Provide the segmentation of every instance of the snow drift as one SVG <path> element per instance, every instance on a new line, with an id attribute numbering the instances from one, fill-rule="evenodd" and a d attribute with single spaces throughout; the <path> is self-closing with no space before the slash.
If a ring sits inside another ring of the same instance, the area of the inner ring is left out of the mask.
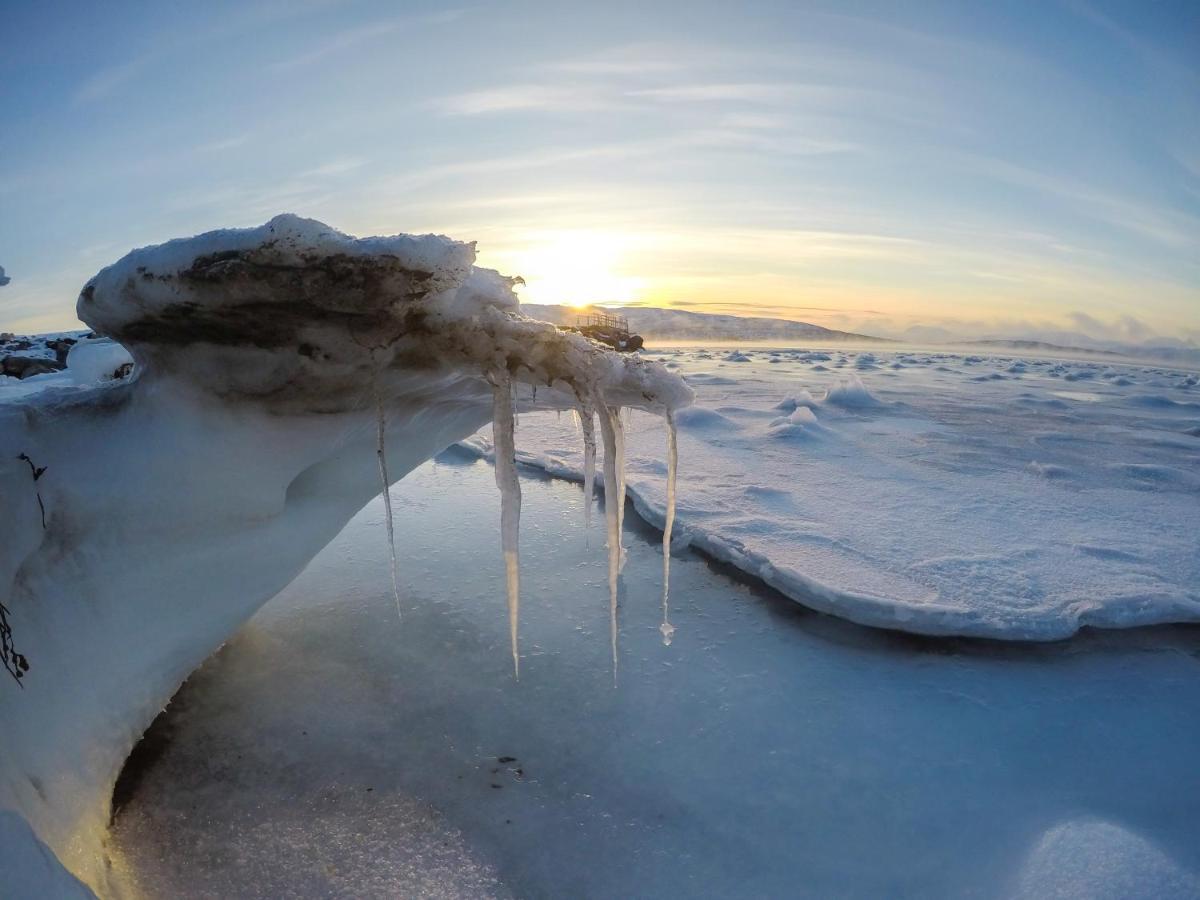
<path id="1" fill-rule="evenodd" d="M 696 389 L 696 403 L 675 416 L 688 473 L 675 539 L 741 570 L 807 607 L 867 626 L 934 636 L 961 636 L 1010 641 L 1058 641 L 1086 630 L 1200 622 L 1200 555 L 1198 551 L 1200 446 L 1186 428 L 1194 426 L 1192 373 L 1122 367 L 1128 387 L 1097 375 L 1087 392 L 1063 391 L 1052 360 L 1025 359 L 1022 378 L 974 381 L 975 373 L 1007 370 L 1013 358 L 945 355 L 871 351 L 873 370 L 860 367 L 852 350 L 814 366 L 817 354 L 787 350 L 753 351 L 751 363 L 714 362 L 710 347 L 658 351 Z M 650 417 L 634 416 L 625 436 L 630 460 L 628 488 L 635 509 L 655 527 L 665 523 L 660 424 Z M 570 424 L 542 415 L 522 424 L 527 443 L 540 451 L 523 460 L 556 476 L 580 480 L 584 468 Z M 1146 385 L 1160 381 L 1177 386 L 1171 405 L 1145 402 Z M 467 447 L 478 454 L 486 443 L 475 437 Z"/>
<path id="2" fill-rule="evenodd" d="M 112 783 L 133 744 L 185 677 L 268 599 L 284 587 L 380 488 L 380 470 L 392 481 L 490 420 L 514 381 L 536 386 L 539 407 L 596 410 L 610 444 L 620 406 L 631 405 L 664 414 L 691 401 L 691 391 L 660 365 L 618 354 L 520 315 L 511 279 L 473 266 L 475 246 L 433 235 L 353 239 L 315 221 L 283 215 L 256 229 L 218 231 L 132 252 L 94 277 L 80 293 L 78 315 L 107 341 L 69 361 L 76 376 L 46 375 L 41 390 L 0 391 L 0 488 L 5 532 L 0 547 L 0 596 L 7 610 L 6 660 L 19 653 L 30 665 L 22 680 L 0 688 L 0 812 L 6 822 L 0 869 L 40 879 L 48 896 L 81 890 L 73 878 L 47 862 L 54 859 L 92 888 L 107 894 L 119 889 L 104 844 Z M 504 551 L 515 555 L 506 512 Z"/>

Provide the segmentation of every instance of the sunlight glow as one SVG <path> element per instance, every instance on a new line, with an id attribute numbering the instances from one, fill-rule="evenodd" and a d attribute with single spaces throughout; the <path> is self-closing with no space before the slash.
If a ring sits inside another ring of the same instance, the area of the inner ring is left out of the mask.
<path id="1" fill-rule="evenodd" d="M 520 274 L 527 283 L 518 289 L 522 302 L 540 304 L 563 304 L 579 308 L 593 304 L 614 305 L 628 304 L 639 299 L 644 286 L 643 278 L 623 274 L 621 270 L 627 242 L 610 233 L 585 231 L 560 231 L 544 234 L 525 249 L 513 253 L 511 259 L 512 270 Z"/>

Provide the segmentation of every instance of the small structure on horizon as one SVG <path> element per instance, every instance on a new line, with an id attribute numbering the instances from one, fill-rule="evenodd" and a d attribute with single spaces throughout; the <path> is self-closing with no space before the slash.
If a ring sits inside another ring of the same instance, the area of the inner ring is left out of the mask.
<path id="1" fill-rule="evenodd" d="M 628 321 L 625 317 L 604 311 L 594 312 L 578 315 L 575 326 L 567 328 L 622 352 L 632 352 L 642 349 L 644 343 L 642 337 L 630 332 Z"/>

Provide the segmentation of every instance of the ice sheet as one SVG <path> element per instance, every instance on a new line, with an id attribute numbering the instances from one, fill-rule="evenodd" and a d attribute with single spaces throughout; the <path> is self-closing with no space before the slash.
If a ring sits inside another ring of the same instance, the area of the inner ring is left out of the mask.
<path id="1" fill-rule="evenodd" d="M 1111 628 L 1200 619 L 1200 393 L 1195 372 L 1103 362 L 910 351 L 741 349 L 737 360 L 701 347 L 648 353 L 683 373 L 697 393 L 697 404 L 679 413 L 679 538 L 762 579 L 804 604 L 861 623 L 914 632 L 1029 640 L 1063 639 L 1086 625 Z M 665 506 L 661 421 L 636 412 L 627 433 L 629 490 L 646 518 L 661 527 Z M 576 479 L 582 466 L 573 436 L 550 416 L 528 415 L 524 421 L 524 462 Z M 469 445 L 486 452 L 486 443 L 472 438 Z M 1069 385 L 1086 384 L 1086 397 Z"/>

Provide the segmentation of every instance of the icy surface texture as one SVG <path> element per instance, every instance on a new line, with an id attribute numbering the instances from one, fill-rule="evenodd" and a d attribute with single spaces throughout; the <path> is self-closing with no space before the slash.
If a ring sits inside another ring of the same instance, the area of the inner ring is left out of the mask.
<path id="1" fill-rule="evenodd" d="M 185 686 L 155 730 L 169 740 L 117 820 L 113 841 L 157 895 L 231 897 L 245 880 L 264 885 L 263 896 L 411 897 L 412 855 L 427 858 L 415 870 L 454 885 L 485 866 L 513 896 L 525 898 L 1054 898 L 1194 898 L 1200 890 L 1200 769 L 1200 660 L 1195 627 L 1092 633 L 1060 645 L 918 640 L 817 615 L 680 547 L 672 561 L 671 620 L 679 627 L 670 647 L 661 646 L 661 536 L 629 516 L 622 594 L 620 683 L 614 691 L 608 667 L 608 573 L 598 516 L 590 551 L 583 538 L 583 497 L 578 485 L 536 476 L 522 478 L 522 681 L 512 683 L 501 559 L 492 549 L 501 502 L 490 466 L 470 464 L 451 451 L 413 473 L 393 489 L 398 508 L 426 512 L 397 518 L 397 542 L 408 550 L 401 589 L 416 601 L 396 639 L 379 502 L 372 501 L 305 570 Z M 685 505 L 691 474 L 682 456 L 679 502 Z M 462 855 L 458 876 L 444 865 L 450 853 Z M 426 824 L 405 811 L 428 805 Z"/>
<path id="2" fill-rule="evenodd" d="M 660 365 L 626 357 L 518 314 L 511 279 L 473 267 L 474 245 L 435 236 L 354 239 L 315 221 L 282 215 L 259 228 L 218 231 L 133 252 L 95 276 L 81 291 L 77 313 L 96 333 L 125 347 L 134 364 L 122 377 L 107 378 L 108 365 L 125 357 L 111 344 L 83 355 L 73 369 L 0 384 L 0 506 L 6 515 L 0 550 L 0 596 L 9 610 L 16 648 L 32 663 L 21 690 L 13 683 L 0 688 L 0 718 L 6 738 L 0 764 L 0 809 L 15 809 L 69 870 L 103 892 L 107 875 L 102 846 L 112 782 L 131 747 L 183 678 L 297 573 L 379 489 L 377 390 L 386 424 L 386 477 L 397 480 L 434 454 L 486 424 L 492 416 L 491 373 L 504 372 L 516 382 L 537 385 L 539 406 L 573 409 L 582 394 L 662 413 L 690 400 L 690 389 Z M 22 454 L 43 472 L 36 483 Z"/>
<path id="3" fill-rule="evenodd" d="M 723 349 L 679 348 L 652 354 L 689 380 L 698 401 L 675 415 L 683 467 L 675 543 L 687 543 L 770 584 L 807 606 L 864 624 L 918 633 L 1026 640 L 1060 640 L 1087 626 L 1116 628 L 1200 619 L 1200 378 L 1192 371 L 1095 361 L 873 349 L 869 352 L 829 348 L 742 348 L 734 359 Z M 664 525 L 666 504 L 661 421 L 636 413 L 626 433 L 629 489 L 636 508 L 657 527 Z M 579 481 L 584 465 L 573 430 L 545 415 L 524 421 L 524 463 Z"/>

